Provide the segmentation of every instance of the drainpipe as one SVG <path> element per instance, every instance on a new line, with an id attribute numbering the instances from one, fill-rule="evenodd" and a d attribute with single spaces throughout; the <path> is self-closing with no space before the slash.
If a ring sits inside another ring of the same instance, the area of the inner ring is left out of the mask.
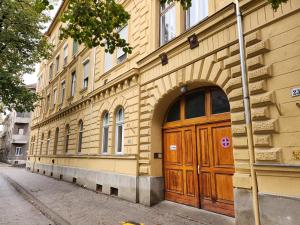
<path id="1" fill-rule="evenodd" d="M 249 94 L 248 81 L 246 68 L 245 55 L 245 50 L 244 52 L 245 47 L 244 42 L 243 31 L 242 16 L 240 12 L 239 2 L 240 1 L 236 0 L 235 4 L 236 8 L 236 12 L 237 26 L 239 45 L 241 66 L 242 82 L 243 98 L 245 115 L 247 134 L 249 152 L 250 164 L 250 168 L 252 188 L 252 194 L 253 208 L 255 221 L 255 225 L 260 225 L 260 218 L 258 198 L 258 190 L 256 174 L 254 169 L 255 157 L 253 142 L 251 112 Z"/>

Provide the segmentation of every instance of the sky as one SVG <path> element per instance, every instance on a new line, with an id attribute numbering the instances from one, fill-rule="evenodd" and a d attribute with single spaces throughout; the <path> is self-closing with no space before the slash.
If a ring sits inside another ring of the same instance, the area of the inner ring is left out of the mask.
<path id="1" fill-rule="evenodd" d="M 37 81 L 37 77 L 39 66 L 37 63 L 35 66 L 35 71 L 31 74 L 27 74 L 23 75 L 24 82 L 26 85 L 36 83 Z M 61 3 L 61 0 L 52 0 L 54 7 L 54 9 L 49 12 L 50 17 L 53 18 L 55 15 Z M 49 21 L 49 22 L 46 26 L 46 28 L 44 32 L 46 31 L 48 27 L 51 23 L 51 21 Z"/>

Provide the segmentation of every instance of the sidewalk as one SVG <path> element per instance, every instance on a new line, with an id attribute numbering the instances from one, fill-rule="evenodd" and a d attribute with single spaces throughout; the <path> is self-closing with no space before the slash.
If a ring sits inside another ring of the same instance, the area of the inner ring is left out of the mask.
<path id="1" fill-rule="evenodd" d="M 38 174 L 32 173 L 24 169 L 2 166 L 0 164 L 0 174 L 8 177 L 28 191 L 37 199 L 57 214 L 73 225 L 117 225 L 124 221 L 133 221 L 139 223 L 143 223 L 147 225 L 234 225 L 234 219 L 194 208 L 166 201 L 151 207 L 146 207 L 140 204 L 135 204 L 109 196 L 84 189 L 76 185 Z"/>

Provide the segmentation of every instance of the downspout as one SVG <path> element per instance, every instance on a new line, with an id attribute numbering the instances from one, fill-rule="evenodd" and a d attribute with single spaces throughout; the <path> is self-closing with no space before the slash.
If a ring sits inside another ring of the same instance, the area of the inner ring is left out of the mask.
<path id="1" fill-rule="evenodd" d="M 237 29 L 238 35 L 240 55 L 242 82 L 243 98 L 245 115 L 247 134 L 249 153 L 250 165 L 250 169 L 252 188 L 252 195 L 253 209 L 255 221 L 255 225 L 260 225 L 260 218 L 258 198 L 258 192 L 257 179 L 256 174 L 254 169 L 255 157 L 253 141 L 252 129 L 251 112 L 249 94 L 248 81 L 246 68 L 245 55 L 245 46 L 244 42 L 243 31 L 242 16 L 240 12 L 239 1 L 237 0 L 235 3 L 236 9 Z"/>

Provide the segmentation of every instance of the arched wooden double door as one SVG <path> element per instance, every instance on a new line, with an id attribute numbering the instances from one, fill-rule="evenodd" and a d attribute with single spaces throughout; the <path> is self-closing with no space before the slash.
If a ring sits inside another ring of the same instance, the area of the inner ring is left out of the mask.
<path id="1" fill-rule="evenodd" d="M 234 216 L 234 203 L 232 178 L 234 171 L 234 165 L 232 145 L 232 141 L 229 103 L 226 96 L 222 90 L 216 87 L 211 87 L 194 90 L 183 95 L 169 108 L 163 128 L 164 154 L 165 199 L 176 202 L 197 207 L 231 216 Z"/>

